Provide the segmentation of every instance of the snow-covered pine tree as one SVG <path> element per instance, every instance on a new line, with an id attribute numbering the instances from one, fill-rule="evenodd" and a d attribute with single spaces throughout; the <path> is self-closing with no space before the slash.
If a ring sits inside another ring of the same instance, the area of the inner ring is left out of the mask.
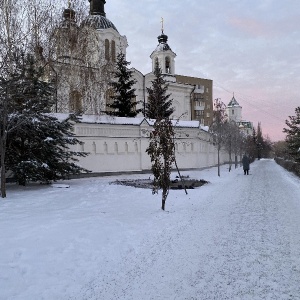
<path id="1" fill-rule="evenodd" d="M 300 163 L 300 106 L 295 109 L 295 116 L 289 116 L 289 120 L 285 120 L 287 121 L 285 122 L 288 127 L 283 129 L 283 132 L 287 134 L 286 136 L 286 140 L 288 147 L 289 155 L 296 161 L 294 162 Z"/>
<path id="2" fill-rule="evenodd" d="M 8 133 L 7 142 L 6 168 L 14 172 L 14 176 L 19 184 L 24 185 L 29 181 L 36 181 L 48 183 L 55 180 L 64 179 L 73 174 L 77 174 L 88 171 L 75 164 L 79 160 L 75 157 L 85 157 L 88 153 L 71 151 L 68 146 L 82 143 L 74 136 L 72 130 L 73 126 L 71 117 L 61 121 L 49 113 L 53 102 L 53 96 L 54 90 L 49 83 L 40 80 L 43 70 L 36 67 L 34 60 L 31 56 L 26 56 L 25 63 L 19 81 L 15 84 L 16 90 L 14 98 L 14 109 L 10 115 L 10 124 L 22 124 Z"/>
<path id="3" fill-rule="evenodd" d="M 149 146 L 146 150 L 151 159 L 152 167 L 151 167 L 154 178 L 153 188 L 152 190 L 153 194 L 158 193 L 158 189 L 162 189 L 162 210 L 165 210 L 165 204 L 170 188 L 170 177 L 172 166 L 175 161 L 174 131 L 172 123 L 169 117 L 174 112 L 174 108 L 172 106 L 172 100 L 169 99 L 170 94 L 166 94 L 168 86 L 163 78 L 161 71 L 157 62 L 154 72 L 155 78 L 152 82 L 152 87 L 147 89 L 149 96 L 145 114 L 146 118 L 155 119 L 155 122 L 153 126 L 153 130 L 150 134 L 150 141 Z"/>
<path id="4" fill-rule="evenodd" d="M 146 104 L 145 117 L 152 119 L 162 119 L 170 117 L 174 110 L 172 106 L 173 100 L 168 98 L 172 95 L 167 93 L 168 86 L 163 76 L 160 68 L 158 62 L 156 62 L 154 73 L 155 77 L 152 83 L 152 87 L 146 89 L 149 95 L 148 100 Z"/>
<path id="5" fill-rule="evenodd" d="M 138 104 L 136 100 L 135 89 L 133 86 L 136 82 L 136 80 L 132 78 L 132 71 L 128 69 L 130 62 L 126 61 L 125 54 L 121 52 L 117 54 L 116 64 L 116 68 L 114 72 L 114 76 L 115 80 L 111 83 L 113 91 L 113 95 L 111 97 L 113 101 L 106 106 L 111 109 L 107 111 L 108 114 L 120 117 L 135 117 L 141 110 L 136 110 L 136 105 Z"/>
<path id="6" fill-rule="evenodd" d="M 162 189 L 162 210 L 165 210 L 165 203 L 169 192 L 170 186 L 170 176 L 173 164 L 175 160 L 174 130 L 170 118 L 163 118 L 165 119 L 156 120 L 153 127 L 153 130 L 150 134 L 150 141 L 149 146 L 146 150 L 150 157 L 152 165 L 151 169 L 154 176 L 154 179 L 152 193 L 154 194 L 158 193 L 158 189 Z"/>

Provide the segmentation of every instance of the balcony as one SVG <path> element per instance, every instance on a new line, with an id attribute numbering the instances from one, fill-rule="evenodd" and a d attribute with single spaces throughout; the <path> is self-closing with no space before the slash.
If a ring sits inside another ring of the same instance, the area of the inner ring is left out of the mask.
<path id="1" fill-rule="evenodd" d="M 201 111 L 205 109 L 205 108 L 204 104 L 203 106 L 197 105 L 195 107 L 194 105 L 194 110 L 199 111 L 200 110 Z"/>

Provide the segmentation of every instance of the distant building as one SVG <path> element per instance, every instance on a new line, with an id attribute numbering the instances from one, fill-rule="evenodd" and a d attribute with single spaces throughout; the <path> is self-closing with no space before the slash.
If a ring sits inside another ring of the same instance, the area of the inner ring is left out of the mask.
<path id="1" fill-rule="evenodd" d="M 137 89 L 138 100 L 142 101 L 145 105 L 148 96 L 146 88 L 151 86 L 151 82 L 154 78 L 154 74 L 153 74 L 156 62 L 158 62 L 168 86 L 168 93 L 170 93 L 173 100 L 173 106 L 175 107 L 175 111 L 171 117 L 172 119 L 191 120 L 195 120 L 199 121 L 201 125 L 208 126 L 212 123 L 213 112 L 212 91 L 213 84 L 212 80 L 180 75 L 177 75 L 175 71 L 175 59 L 176 55 L 168 44 L 168 37 L 162 30 L 162 34 L 158 36 L 158 44 L 154 51 L 151 53 L 150 57 L 152 60 L 152 72 L 145 75 L 136 70 L 134 76 L 137 81 L 136 89 Z"/>
<path id="2" fill-rule="evenodd" d="M 251 135 L 253 131 L 253 123 L 249 121 L 242 120 L 242 108 L 233 95 L 233 96 L 226 108 L 226 112 L 229 120 L 232 121 L 236 122 L 239 127 L 241 131 L 247 135 Z"/>

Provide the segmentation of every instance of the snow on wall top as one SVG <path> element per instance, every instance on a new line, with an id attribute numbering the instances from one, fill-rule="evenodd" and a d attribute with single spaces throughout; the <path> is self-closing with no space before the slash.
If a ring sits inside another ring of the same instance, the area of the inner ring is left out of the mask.
<path id="1" fill-rule="evenodd" d="M 155 119 L 147 119 L 143 117 L 128 118 L 126 117 L 119 117 L 104 115 L 99 116 L 95 115 L 83 115 L 79 118 L 82 123 L 99 124 L 123 125 L 141 125 L 141 124 L 144 120 L 151 126 L 153 126 L 155 122 Z M 199 128 L 205 131 L 208 131 L 208 126 L 202 126 L 199 121 L 193 120 L 195 121 L 193 121 L 172 120 L 173 127 Z M 68 118 L 69 114 L 56 113 L 52 114 L 58 119 L 60 120 L 64 120 Z"/>

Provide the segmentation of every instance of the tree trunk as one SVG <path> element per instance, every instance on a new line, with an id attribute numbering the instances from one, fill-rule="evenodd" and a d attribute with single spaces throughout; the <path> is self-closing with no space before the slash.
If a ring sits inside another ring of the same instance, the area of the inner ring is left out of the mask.
<path id="1" fill-rule="evenodd" d="M 180 179 L 185 191 L 186 195 L 188 194 L 186 187 L 186 185 L 182 177 L 178 167 L 176 159 L 175 158 L 175 162 L 174 160 L 176 168 L 179 175 Z"/>
<path id="2" fill-rule="evenodd" d="M 231 171 L 232 165 L 232 150 L 231 143 L 230 141 L 229 154 L 229 173 Z"/>
<path id="3" fill-rule="evenodd" d="M 162 205 L 161 209 L 164 210 L 165 210 L 165 200 L 163 196 L 162 201 Z"/>
<path id="4" fill-rule="evenodd" d="M 235 154 L 235 170 L 238 166 L 238 161 L 237 154 Z"/>
<path id="5" fill-rule="evenodd" d="M 218 152 L 217 150 L 218 156 L 218 175 L 220 178 L 220 150 L 218 146 Z"/>
<path id="6" fill-rule="evenodd" d="M 2 137 L 1 142 L 1 147 L 0 151 L 1 155 L 1 164 L 0 162 L 1 168 L 1 196 L 2 198 L 6 198 L 6 180 L 5 163 L 5 152 L 6 152 L 5 142 Z"/>

